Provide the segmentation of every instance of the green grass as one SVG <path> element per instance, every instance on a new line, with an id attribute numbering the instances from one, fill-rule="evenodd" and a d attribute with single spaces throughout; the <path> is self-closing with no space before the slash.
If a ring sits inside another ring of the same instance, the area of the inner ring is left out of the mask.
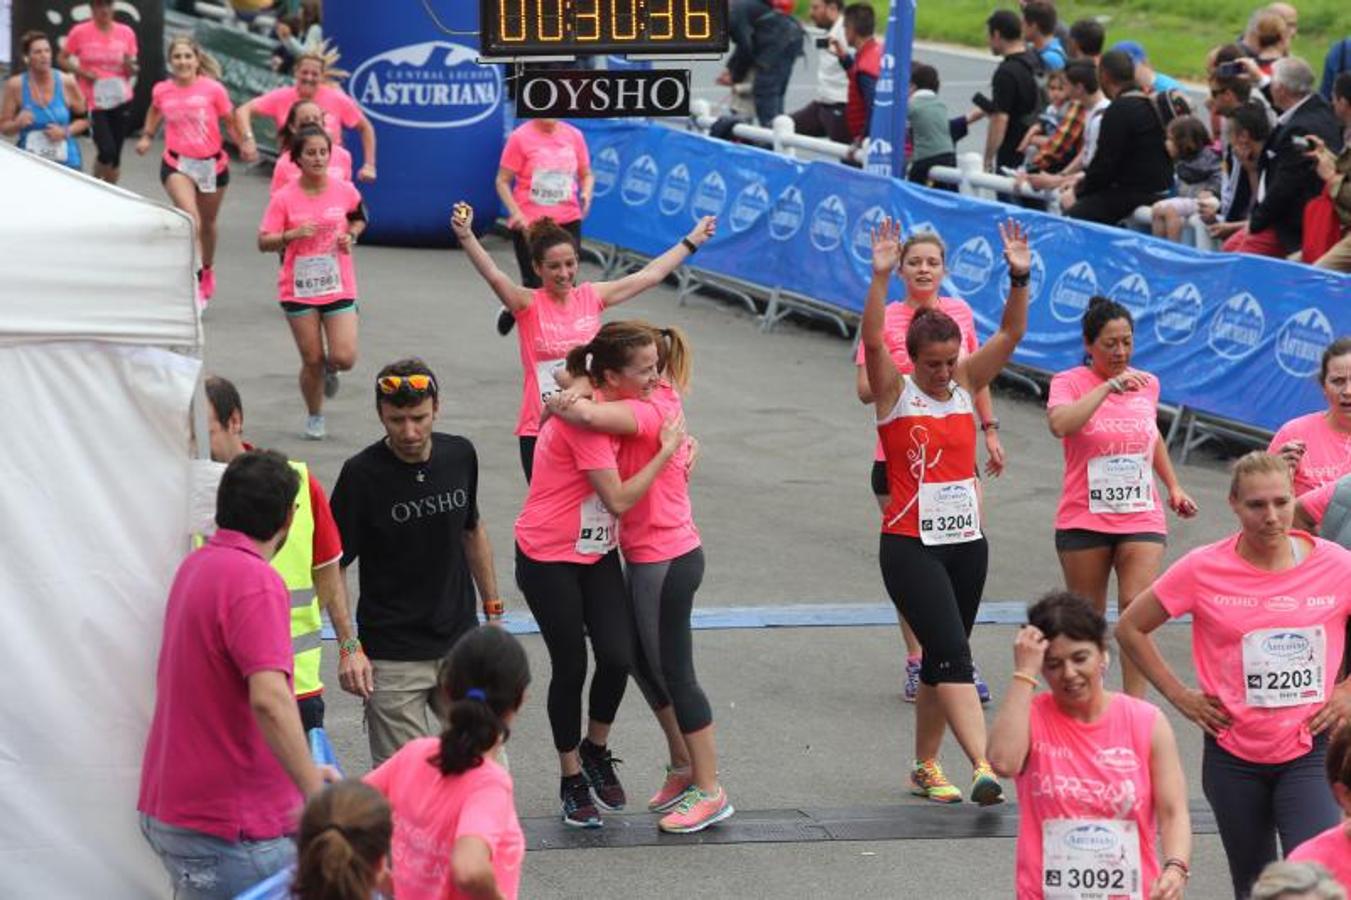
<path id="1" fill-rule="evenodd" d="M 1068 24 L 1085 17 L 1103 17 L 1109 46 L 1117 40 L 1134 39 L 1144 44 L 1156 69 L 1180 78 L 1203 81 L 1205 57 L 1210 48 L 1233 40 L 1243 29 L 1251 12 L 1261 0 L 1130 0 L 1090 3 L 1062 0 L 1056 4 L 1060 19 Z M 1012 0 L 997 4 L 988 0 L 918 0 L 916 38 L 985 47 L 985 19 L 998 6 L 1017 10 L 1017 3 Z M 1351 0 L 1293 0 L 1301 16 L 1293 53 L 1309 61 L 1320 79 L 1324 57 L 1331 41 L 1351 35 Z M 885 22 L 889 0 L 872 0 L 880 22 Z M 801 11 L 805 14 L 806 0 L 800 0 Z"/>

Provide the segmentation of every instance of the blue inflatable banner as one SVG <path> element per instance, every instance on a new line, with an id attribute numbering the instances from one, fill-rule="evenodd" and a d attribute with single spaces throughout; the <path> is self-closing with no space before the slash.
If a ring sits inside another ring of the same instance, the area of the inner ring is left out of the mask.
<path id="1" fill-rule="evenodd" d="M 879 77 L 875 89 L 873 108 L 868 131 L 869 139 L 865 169 L 872 173 L 889 177 L 904 177 L 909 86 L 916 7 L 915 0 L 893 0 L 890 5 Z"/>
<path id="2" fill-rule="evenodd" d="M 1103 293 L 1127 306 L 1135 316 L 1136 364 L 1160 377 L 1163 402 L 1272 431 L 1291 418 L 1325 405 L 1316 380 L 1321 351 L 1337 335 L 1351 335 L 1351 276 L 1272 259 L 1201 251 L 1122 229 L 1083 223 L 888 179 L 832 163 L 803 163 L 762 150 L 654 125 L 592 122 L 578 124 L 587 134 L 596 181 L 594 203 L 583 234 L 646 255 L 658 254 L 680 240 L 701 215 L 719 215 L 719 235 L 699 252 L 698 269 L 800 294 L 851 312 L 860 313 L 870 276 L 870 232 L 885 215 L 899 218 L 906 233 L 927 229 L 939 233 L 947 244 L 948 292 L 970 303 L 983 336 L 997 328 L 1008 285 L 996 224 L 1011 215 L 1024 223 L 1030 235 L 1034 257 L 1029 329 L 1014 358 L 1017 363 L 1049 374 L 1081 363 L 1083 353 L 1080 318 L 1090 296 Z M 893 299 L 901 295 L 900 282 L 893 282 Z"/>

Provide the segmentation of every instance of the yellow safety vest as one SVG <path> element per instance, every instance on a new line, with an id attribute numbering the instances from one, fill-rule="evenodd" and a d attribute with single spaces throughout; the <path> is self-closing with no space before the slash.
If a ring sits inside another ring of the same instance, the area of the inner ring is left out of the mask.
<path id="1" fill-rule="evenodd" d="M 284 547 L 271 559 L 271 564 L 282 577 L 289 591 L 291 618 L 291 638 L 294 661 L 293 688 L 298 696 L 315 693 L 324 688 L 320 680 L 322 627 L 320 607 L 313 580 L 313 537 L 315 524 L 310 497 L 308 468 L 304 463 L 291 460 L 290 465 L 301 475 L 295 513 Z"/>

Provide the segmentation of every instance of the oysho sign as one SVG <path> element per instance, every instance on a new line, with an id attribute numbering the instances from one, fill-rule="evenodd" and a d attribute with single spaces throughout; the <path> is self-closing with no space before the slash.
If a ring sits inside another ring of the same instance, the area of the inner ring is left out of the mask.
<path id="1" fill-rule="evenodd" d="M 351 73 L 349 92 L 369 117 L 389 124 L 413 128 L 440 129 L 467 126 L 483 120 L 493 113 L 501 102 L 502 86 L 499 68 L 476 64 L 477 52 L 469 47 L 442 41 L 432 41 L 391 49 L 365 60 Z"/>
<path id="2" fill-rule="evenodd" d="M 684 116 L 689 114 L 690 90 L 690 74 L 688 70 L 658 70 L 597 71 L 591 70 L 546 70 L 523 74 L 516 93 L 516 114 L 518 118 L 614 118 Z"/>

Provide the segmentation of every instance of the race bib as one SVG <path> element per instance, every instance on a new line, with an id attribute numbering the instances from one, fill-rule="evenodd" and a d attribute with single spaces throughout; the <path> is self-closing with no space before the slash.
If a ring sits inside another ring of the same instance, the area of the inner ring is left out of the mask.
<path id="1" fill-rule="evenodd" d="M 1245 703 L 1251 707 L 1271 708 L 1307 705 L 1324 702 L 1324 673 L 1326 662 L 1326 642 L 1324 629 L 1321 625 L 1302 628 L 1284 628 L 1262 629 L 1246 633 L 1242 639 L 1242 659 L 1246 690 Z"/>
<path id="2" fill-rule="evenodd" d="M 214 193 L 217 188 L 216 158 L 199 159 L 185 156 L 178 156 L 177 170 L 191 178 L 199 191 L 203 193 Z"/>
<path id="3" fill-rule="evenodd" d="M 1115 900 L 1119 898 L 1141 898 L 1143 893 L 1140 844 L 1135 821 L 1103 819 L 1053 819 L 1043 822 L 1043 884 L 1045 900 Z"/>
<path id="4" fill-rule="evenodd" d="M 577 553 L 585 555 L 603 555 L 614 549 L 617 544 L 617 521 L 614 515 L 606 508 L 597 495 L 592 494 L 580 504 L 579 512 L 580 524 L 575 549 Z"/>
<path id="5" fill-rule="evenodd" d="M 57 162 L 63 163 L 67 161 L 67 149 L 68 141 L 64 138 L 56 142 L 51 141 L 42 129 L 36 129 L 27 133 L 24 140 L 24 149 L 42 158 Z"/>
<path id="6" fill-rule="evenodd" d="M 1096 456 L 1087 463 L 1089 499 L 1089 512 L 1097 514 L 1117 514 L 1147 512 L 1154 508 L 1152 482 L 1148 460 L 1144 454 Z"/>
<path id="7" fill-rule="evenodd" d="M 981 537 L 979 506 L 975 478 L 954 482 L 921 483 L 919 487 L 919 530 L 922 543 L 926 545 L 942 545 L 973 541 Z"/>
<path id="8" fill-rule="evenodd" d="M 294 296 L 298 298 L 310 298 L 331 295 L 342 291 L 342 279 L 337 257 L 331 255 L 297 256 L 294 261 L 293 290 Z"/>
<path id="9" fill-rule="evenodd" d="M 112 109 L 120 106 L 130 98 L 130 84 L 125 78 L 117 77 L 108 77 L 95 80 L 93 84 L 93 99 L 95 109 L 100 110 Z"/>
<path id="10" fill-rule="evenodd" d="M 554 376 L 556 372 L 565 367 L 565 359 L 550 359 L 536 362 L 535 371 L 537 379 L 537 386 L 541 402 L 545 401 L 550 396 L 560 390 Z"/>
<path id="11" fill-rule="evenodd" d="M 558 205 L 567 201 L 572 195 L 574 178 L 572 172 L 551 170 L 537 170 L 531 176 L 530 196 L 532 203 L 542 206 Z"/>

